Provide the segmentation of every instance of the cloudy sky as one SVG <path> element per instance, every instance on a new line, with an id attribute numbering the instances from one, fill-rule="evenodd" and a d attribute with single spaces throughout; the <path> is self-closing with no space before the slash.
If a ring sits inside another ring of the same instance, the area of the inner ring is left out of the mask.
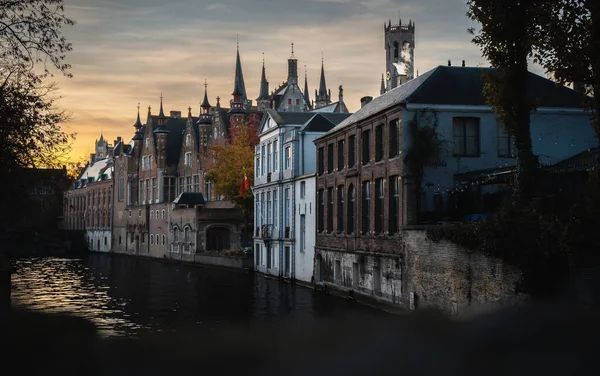
<path id="1" fill-rule="evenodd" d="M 327 83 L 333 96 L 337 97 L 337 87 L 343 83 L 345 99 L 350 111 L 358 110 L 361 96 L 378 95 L 381 76 L 385 67 L 383 23 L 390 19 L 396 24 L 400 15 L 404 24 L 412 19 L 416 24 L 415 68 L 422 73 L 451 59 L 457 64 L 464 58 L 469 66 L 486 65 L 477 47 L 471 44 L 466 29 L 473 24 L 466 18 L 466 0 L 85 0 L 65 0 L 67 15 L 77 21 L 77 25 L 64 31 L 74 47 L 68 58 L 73 67 L 74 78 L 69 79 L 59 78 L 62 98 L 61 105 L 72 113 L 73 119 L 65 128 L 78 134 L 73 153 L 73 160 L 93 152 L 94 141 L 101 133 L 112 142 L 119 135 L 128 140 L 132 137 L 138 101 L 144 113 L 149 105 L 157 113 L 161 91 L 164 96 L 165 111 L 179 110 L 185 113 L 190 105 L 194 114 L 198 113 L 206 78 L 211 105 L 220 95 L 222 105 L 228 105 L 233 87 L 236 41 L 238 35 L 245 82 L 249 98 L 257 98 L 263 51 L 271 90 L 286 79 L 290 44 L 294 43 L 301 76 L 307 67 L 311 99 L 317 86 L 322 52 L 324 57 Z"/>

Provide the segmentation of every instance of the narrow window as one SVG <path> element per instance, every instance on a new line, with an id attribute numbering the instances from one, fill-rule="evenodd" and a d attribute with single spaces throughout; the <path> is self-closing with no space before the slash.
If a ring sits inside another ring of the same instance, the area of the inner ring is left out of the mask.
<path id="1" fill-rule="evenodd" d="M 290 203 L 290 189 L 286 187 L 285 192 L 284 211 L 285 219 L 285 238 L 290 238 L 291 219 L 290 210 L 291 210 Z"/>
<path id="2" fill-rule="evenodd" d="M 380 125 L 376 127 L 375 132 L 375 161 L 378 162 L 382 160 L 383 158 L 384 152 L 383 131 L 383 125 Z"/>
<path id="3" fill-rule="evenodd" d="M 306 190 L 306 183 L 305 181 L 301 181 L 300 184 L 300 198 L 303 199 L 305 198 Z"/>
<path id="4" fill-rule="evenodd" d="M 288 104 L 291 105 L 292 103 L 292 99 L 290 98 L 288 98 Z"/>
<path id="5" fill-rule="evenodd" d="M 351 183 L 348 189 L 348 194 L 347 213 L 348 211 L 347 220 L 347 234 L 353 234 L 355 226 L 355 194 L 354 185 Z"/>
<path id="6" fill-rule="evenodd" d="M 264 144 L 261 148 L 261 175 L 265 175 L 266 173 L 266 147 Z"/>
<path id="7" fill-rule="evenodd" d="M 285 167 L 286 169 L 290 169 L 291 167 L 291 147 L 287 146 L 285 150 Z"/>
<path id="8" fill-rule="evenodd" d="M 296 99 L 296 105 L 299 105 L 300 104 L 300 100 L 298 99 Z"/>
<path id="9" fill-rule="evenodd" d="M 255 164 L 255 175 L 256 177 L 260 176 L 260 158 L 258 157 L 256 157 Z"/>
<path id="10" fill-rule="evenodd" d="M 370 130 L 364 130 L 362 134 L 362 164 L 365 165 L 369 164 L 370 160 Z"/>
<path id="11" fill-rule="evenodd" d="M 192 135 L 188 134 L 187 133 L 185 142 L 186 146 L 190 146 L 191 142 L 191 136 Z"/>
<path id="12" fill-rule="evenodd" d="M 350 168 L 355 166 L 356 162 L 355 152 L 356 146 L 356 137 L 355 135 L 351 135 L 350 137 L 349 135 L 348 157 L 348 167 Z"/>
<path id="13" fill-rule="evenodd" d="M 327 212 L 327 232 L 333 232 L 333 221 L 334 217 L 333 213 L 334 203 L 334 189 L 335 188 L 331 187 L 327 190 L 328 199 Z"/>
<path id="14" fill-rule="evenodd" d="M 185 155 L 185 166 L 191 166 L 191 152 L 186 152 Z"/>
<path id="15" fill-rule="evenodd" d="M 344 229 L 344 187 L 345 186 L 341 185 L 337 187 L 337 231 L 338 233 L 342 233 Z"/>
<path id="16" fill-rule="evenodd" d="M 327 167 L 327 171 L 329 174 L 333 172 L 334 166 L 334 145 L 335 144 L 331 143 L 327 145 L 327 161 L 328 159 Z"/>
<path id="17" fill-rule="evenodd" d="M 278 222 L 277 224 L 278 218 L 278 212 L 277 197 L 278 195 L 276 190 L 274 191 L 273 192 L 273 226 L 275 228 L 273 229 L 278 228 Z"/>
<path id="18" fill-rule="evenodd" d="M 389 182 L 389 234 L 396 234 L 399 229 L 399 176 L 391 176 Z"/>
<path id="19" fill-rule="evenodd" d="M 399 137 L 398 132 L 398 120 L 394 120 L 389 123 L 389 157 L 392 158 L 398 156 L 399 151 L 398 142 Z"/>
<path id="20" fill-rule="evenodd" d="M 362 233 L 367 234 L 370 229 L 370 223 L 369 219 L 370 211 L 370 182 L 365 180 L 362 184 Z"/>
<path id="21" fill-rule="evenodd" d="M 323 233 L 324 229 L 324 189 L 320 189 L 318 192 L 318 214 L 317 212 L 318 220 L 318 231 Z"/>
<path id="22" fill-rule="evenodd" d="M 150 234 L 150 244 L 153 245 L 154 243 L 154 235 L 152 234 Z"/>
<path id="23" fill-rule="evenodd" d="M 304 252 L 306 248 L 306 218 L 304 214 L 303 214 L 301 215 L 300 216 L 300 251 Z"/>
<path id="24" fill-rule="evenodd" d="M 271 197 L 271 192 L 267 192 L 267 196 L 266 200 L 267 204 L 267 216 L 266 218 L 267 224 L 272 224 L 272 216 L 271 218 L 272 213 L 271 204 L 272 206 Z"/>
<path id="25" fill-rule="evenodd" d="M 272 156 L 272 143 L 269 143 L 267 149 L 268 149 L 267 158 L 267 172 L 272 172 L 271 168 Z"/>
<path id="26" fill-rule="evenodd" d="M 340 171 L 344 169 L 344 140 L 339 140 L 337 144 L 337 167 L 338 171 Z"/>
<path id="27" fill-rule="evenodd" d="M 324 171 L 324 148 L 322 147 L 321 146 L 318 150 L 318 175 L 323 175 Z"/>
<path id="28" fill-rule="evenodd" d="M 273 171 L 277 171 L 278 169 L 278 143 L 279 142 L 275 141 L 273 143 Z"/>
<path id="29" fill-rule="evenodd" d="M 397 41 L 396 40 L 393 44 L 393 57 L 394 59 L 398 59 L 399 57 L 399 45 Z"/>
<path id="30" fill-rule="evenodd" d="M 120 170 L 119 173 L 118 193 L 118 199 L 119 201 L 123 201 L 124 199 L 124 174 L 122 170 Z"/>
<path id="31" fill-rule="evenodd" d="M 384 223 L 384 203 L 385 199 L 384 194 L 384 179 L 376 179 L 375 184 L 375 233 L 380 235 L 383 231 Z"/>

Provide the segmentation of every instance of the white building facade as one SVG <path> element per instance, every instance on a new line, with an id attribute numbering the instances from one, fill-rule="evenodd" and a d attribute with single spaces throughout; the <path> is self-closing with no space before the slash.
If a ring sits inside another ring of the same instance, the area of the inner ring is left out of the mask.
<path id="1" fill-rule="evenodd" d="M 315 140 L 351 114 L 319 114 L 304 112 L 278 112 L 274 110 L 267 110 L 263 116 L 259 130 L 260 141 L 255 150 L 255 174 L 253 192 L 255 200 L 255 222 L 254 237 L 255 269 L 259 272 L 289 279 L 311 282 L 314 260 L 315 218 L 315 183 L 316 155 Z"/>

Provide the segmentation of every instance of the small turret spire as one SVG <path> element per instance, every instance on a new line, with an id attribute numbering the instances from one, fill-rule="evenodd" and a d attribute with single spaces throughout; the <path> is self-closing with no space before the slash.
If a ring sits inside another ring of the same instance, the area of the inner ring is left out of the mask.
<path id="1" fill-rule="evenodd" d="M 142 125 L 140 117 L 140 104 L 138 101 L 137 110 L 137 119 L 135 124 L 134 125 L 135 128 L 138 129 L 142 127 Z"/>
<path id="2" fill-rule="evenodd" d="M 242 69 L 239 50 L 239 42 L 237 48 L 236 60 L 235 75 L 234 90 L 232 94 L 234 96 L 240 96 L 243 103 L 247 103 L 247 98 Z"/>
<path id="3" fill-rule="evenodd" d="M 310 107 L 310 99 L 308 86 L 307 77 L 307 69 L 305 64 L 304 66 L 305 70 L 305 74 L 304 93 L 304 100 L 306 104 L 306 106 Z"/>
<path id="4" fill-rule="evenodd" d="M 266 78 L 266 73 L 264 55 L 264 51 L 263 54 L 263 62 L 261 78 L 259 95 L 258 100 L 264 99 L 268 99 L 269 97 L 269 86 L 268 82 Z"/>
<path id="5" fill-rule="evenodd" d="M 201 104 L 201 108 L 203 109 L 202 113 L 207 113 L 211 106 L 209 103 L 207 93 L 207 82 L 205 78 L 205 82 L 204 84 L 205 90 L 203 102 Z"/>
<path id="6" fill-rule="evenodd" d="M 386 90 L 385 87 L 384 74 L 382 73 L 381 81 L 380 94 L 381 95 L 383 95 L 384 94 Z"/>
<path id="7" fill-rule="evenodd" d="M 322 57 L 322 63 L 320 81 L 319 92 L 319 96 L 323 96 L 327 95 L 327 90 L 325 77 L 324 68 L 324 61 Z"/>
<path id="8" fill-rule="evenodd" d="M 163 109 L 163 95 L 161 91 L 160 102 L 160 106 L 159 117 L 163 118 L 165 117 Z"/>

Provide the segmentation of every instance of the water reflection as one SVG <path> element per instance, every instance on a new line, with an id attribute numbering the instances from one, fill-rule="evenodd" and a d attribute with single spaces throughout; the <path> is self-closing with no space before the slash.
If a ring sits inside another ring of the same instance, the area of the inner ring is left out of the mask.
<path id="1" fill-rule="evenodd" d="M 380 316 L 379 312 L 344 300 L 319 293 L 307 288 L 281 283 L 245 272 L 215 269 L 118 255 L 92 254 L 82 259 L 38 258 L 16 260 L 17 273 L 14 277 L 13 305 L 38 311 L 73 314 L 93 321 L 103 336 L 134 335 L 146 331 L 176 331 L 200 327 L 210 330 L 217 324 L 224 322 L 247 323 L 273 318 L 289 317 L 313 320 L 323 317 L 341 317 L 352 314 Z"/>

